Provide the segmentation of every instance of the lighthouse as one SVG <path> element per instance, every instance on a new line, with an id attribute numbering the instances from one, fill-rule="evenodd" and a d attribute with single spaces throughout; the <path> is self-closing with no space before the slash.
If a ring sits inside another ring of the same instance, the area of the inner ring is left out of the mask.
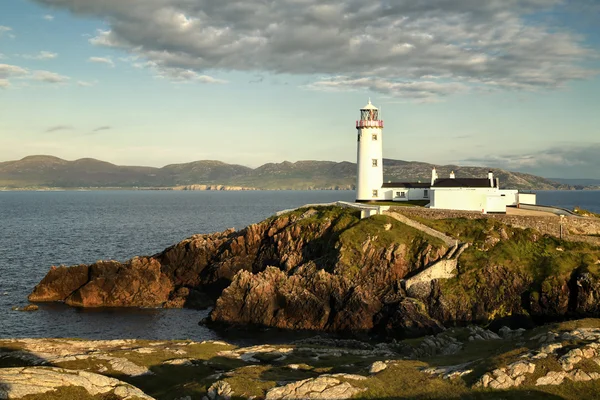
<path id="1" fill-rule="evenodd" d="M 379 119 L 379 110 L 369 100 L 368 104 L 360 110 L 360 120 L 356 122 L 356 128 L 358 132 L 357 145 L 357 170 L 356 201 L 360 202 L 375 201 L 384 199 L 384 195 L 382 191 L 383 179 L 382 137 L 383 125 L 383 121 Z"/>

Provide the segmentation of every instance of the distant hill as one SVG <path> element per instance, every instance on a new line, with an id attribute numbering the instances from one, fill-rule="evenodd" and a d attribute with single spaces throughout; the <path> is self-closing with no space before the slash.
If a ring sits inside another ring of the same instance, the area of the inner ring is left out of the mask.
<path id="1" fill-rule="evenodd" d="M 575 187 L 577 189 L 596 189 L 596 190 L 600 189 L 600 179 L 577 179 L 555 178 L 550 178 L 550 180 Z"/>
<path id="2" fill-rule="evenodd" d="M 21 188 L 161 188 L 191 185 L 220 185 L 250 187 L 262 189 L 351 189 L 355 186 L 356 172 L 356 164 L 348 162 L 316 161 L 308 161 L 269 163 L 254 169 L 239 165 L 207 160 L 183 164 L 172 164 L 161 168 L 134 166 L 119 166 L 106 162 L 89 158 L 72 161 L 66 161 L 55 156 L 28 156 L 20 160 L 0 163 L 0 188 L 10 189 Z M 452 170 L 459 177 L 487 177 L 488 168 L 480 167 L 440 166 L 424 163 L 384 159 L 384 176 L 386 181 L 430 181 L 431 169 L 435 166 L 441 177 L 449 175 Z M 500 179 L 502 187 L 520 189 L 572 189 L 570 185 L 527 174 L 494 169 L 495 176 Z"/>

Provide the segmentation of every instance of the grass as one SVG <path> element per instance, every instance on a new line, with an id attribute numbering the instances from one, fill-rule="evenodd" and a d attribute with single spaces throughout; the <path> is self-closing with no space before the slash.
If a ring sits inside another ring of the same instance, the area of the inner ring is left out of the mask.
<path id="1" fill-rule="evenodd" d="M 534 303 L 544 296 L 544 301 L 554 304 L 560 314 L 560 307 L 567 307 L 558 303 L 560 288 L 569 281 L 571 275 L 576 271 L 580 273 L 587 272 L 594 276 L 600 277 L 600 269 L 597 263 L 600 258 L 600 248 L 591 244 L 565 241 L 549 236 L 545 236 L 536 231 L 511 227 L 493 219 L 474 219 L 458 218 L 434 220 L 415 218 L 424 224 L 463 241 L 469 242 L 473 245 L 461 255 L 459 262 L 460 267 L 458 276 L 440 283 L 447 300 L 467 310 L 484 302 L 490 320 L 511 314 L 519 304 L 506 302 L 505 298 L 514 298 L 520 294 L 511 292 L 525 287 Z M 514 280 L 514 285 L 502 285 L 504 279 Z M 529 311 L 520 309 L 523 314 Z M 491 288 L 490 282 L 494 282 Z"/>
<path id="2" fill-rule="evenodd" d="M 582 216 L 593 217 L 600 218 L 600 214 L 587 210 L 579 208 L 580 207 L 575 207 L 573 211 L 575 213 Z"/>

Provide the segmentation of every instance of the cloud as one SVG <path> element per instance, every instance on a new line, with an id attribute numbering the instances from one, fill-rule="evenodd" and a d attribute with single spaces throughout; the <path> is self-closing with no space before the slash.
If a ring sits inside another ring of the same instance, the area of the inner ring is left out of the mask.
<path id="1" fill-rule="evenodd" d="M 523 172 L 527 172 L 548 177 L 567 178 L 591 178 L 600 179 L 600 143 L 590 143 L 576 146 L 568 144 L 561 146 L 556 146 L 533 152 L 498 155 L 490 155 L 468 158 L 459 162 L 466 165 L 481 165 Z"/>
<path id="2" fill-rule="evenodd" d="M 47 133 L 60 131 L 69 130 L 73 130 L 74 128 L 73 126 L 69 125 L 58 125 L 50 127 L 44 131 Z"/>
<path id="3" fill-rule="evenodd" d="M 99 127 L 93 130 L 92 132 L 98 132 L 103 131 L 110 130 L 113 128 L 110 126 L 102 126 L 100 127 Z"/>
<path id="4" fill-rule="evenodd" d="M 316 75 L 326 77 L 314 83 L 318 87 L 328 79 L 343 76 L 346 82 L 338 84 L 338 90 L 371 90 L 395 96 L 413 92 L 401 86 L 431 81 L 430 76 L 440 77 L 444 84 L 482 87 L 488 90 L 525 90 L 556 89 L 573 80 L 587 79 L 597 73 L 586 62 L 596 54 L 583 35 L 556 22 L 552 16 L 574 8 L 575 4 L 591 0 L 534 0 L 433 0 L 417 2 L 393 0 L 339 0 L 334 2 L 318 0 L 249 0 L 243 1 L 175 0 L 34 0 L 45 5 L 64 8 L 81 16 L 101 18 L 109 23 L 109 28 L 98 32 L 90 41 L 94 45 L 121 49 L 152 63 L 157 71 L 194 71 L 200 76 L 209 76 L 214 71 L 245 71 L 263 73 Z"/>
<path id="5" fill-rule="evenodd" d="M 95 85 L 97 83 L 95 82 L 91 82 L 85 81 L 79 80 L 81 81 L 77 81 L 76 84 L 81 87 L 91 87 Z"/>
<path id="6" fill-rule="evenodd" d="M 26 59 L 39 60 L 45 60 L 54 59 L 58 57 L 58 54 L 56 53 L 51 52 L 47 51 L 41 51 L 37 54 L 33 55 L 22 55 L 22 57 Z"/>
<path id="7" fill-rule="evenodd" d="M 115 64 L 110 57 L 90 57 L 88 60 L 88 62 L 103 64 L 104 64 L 114 68 Z"/>
<path id="8" fill-rule="evenodd" d="M 161 79 L 165 79 L 177 83 L 192 83 L 215 84 L 224 84 L 229 83 L 225 80 L 223 80 L 199 73 L 191 69 L 163 67 L 152 61 L 145 62 L 135 62 L 131 64 L 136 68 L 143 69 L 150 69 L 156 78 Z"/>
<path id="9" fill-rule="evenodd" d="M 0 88 L 8 88 L 10 86 L 10 82 L 6 79 L 0 79 Z"/>
<path id="10" fill-rule="evenodd" d="M 32 79 L 38 81 L 53 84 L 58 84 L 65 83 L 70 80 L 70 78 L 53 72 L 41 70 L 39 71 L 35 71 L 32 76 Z"/>
<path id="11" fill-rule="evenodd" d="M 27 70 L 21 67 L 14 65 L 4 64 L 0 64 L 0 79 L 5 79 L 13 77 L 21 76 L 29 74 Z"/>
<path id="12" fill-rule="evenodd" d="M 47 21 L 52 21 L 56 18 L 52 15 L 51 15 L 47 14 L 49 15 L 44 15 L 42 18 Z"/>
<path id="13" fill-rule="evenodd" d="M 399 97 L 423 101 L 433 101 L 437 98 L 466 91 L 468 86 L 460 83 L 441 83 L 430 81 L 417 81 L 399 82 L 375 78 L 360 78 L 354 79 L 347 77 L 339 76 L 328 79 L 317 81 L 306 86 L 306 88 L 313 90 L 332 91 L 342 91 L 353 90 L 378 92 L 393 97 Z"/>
<path id="14" fill-rule="evenodd" d="M 4 26 L 0 25 L 0 36 L 4 33 L 12 31 L 12 28 L 8 27 L 9 26 Z"/>

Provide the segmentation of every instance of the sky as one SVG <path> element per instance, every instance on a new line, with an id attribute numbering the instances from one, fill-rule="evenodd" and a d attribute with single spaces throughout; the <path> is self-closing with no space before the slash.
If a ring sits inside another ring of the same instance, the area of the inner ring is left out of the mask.
<path id="1" fill-rule="evenodd" d="M 1 0 L 0 5 L 0 162 L 41 153 L 70 160 L 91 157 L 122 165 L 158 166 L 208 159 L 256 167 L 268 162 L 308 160 L 356 161 L 355 120 L 369 99 L 382 110 L 384 128 L 384 157 L 437 164 L 479 165 L 533 173 L 547 177 L 600 179 L 600 24 L 600 2 L 596 0 L 336 0 Z"/>

